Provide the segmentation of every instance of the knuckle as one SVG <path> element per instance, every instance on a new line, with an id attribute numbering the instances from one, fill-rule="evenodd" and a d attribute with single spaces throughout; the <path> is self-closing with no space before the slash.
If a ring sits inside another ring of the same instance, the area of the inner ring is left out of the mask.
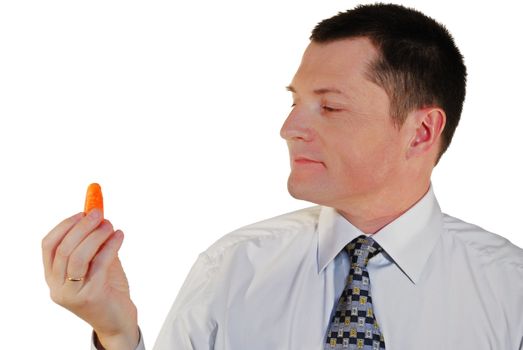
<path id="1" fill-rule="evenodd" d="M 68 292 L 64 293 L 60 296 L 62 304 L 61 305 L 71 310 L 80 310 L 85 307 L 89 306 L 88 304 L 89 300 L 86 297 L 87 294 L 68 291 Z"/>
<path id="2" fill-rule="evenodd" d="M 43 238 L 41 242 L 41 246 L 43 251 L 48 251 L 52 249 L 53 247 L 53 243 L 49 237 L 47 236 Z"/>
<path id="3" fill-rule="evenodd" d="M 83 270 L 82 269 L 85 264 L 86 259 L 83 253 L 81 252 L 75 252 L 69 257 L 69 261 L 68 264 L 72 270 L 77 271 Z"/>
<path id="4" fill-rule="evenodd" d="M 46 283 L 49 287 L 50 288 L 52 287 L 50 274 L 46 268 L 44 271 L 44 275 Z"/>
<path id="5" fill-rule="evenodd" d="M 84 232 L 92 230 L 92 229 L 94 225 L 94 221 L 89 217 L 85 217 L 77 224 L 76 229 L 79 231 Z"/>
<path id="6" fill-rule="evenodd" d="M 86 306 L 86 302 L 84 298 L 80 297 L 77 295 L 73 296 L 75 297 L 69 297 L 67 300 L 69 307 L 76 309 L 80 309 Z"/>
<path id="7" fill-rule="evenodd" d="M 78 233 L 86 233 L 92 231 L 98 224 L 97 225 L 97 220 L 94 219 L 90 216 L 88 215 L 84 217 L 77 223 L 76 224 L 72 230 L 76 231 Z"/>
<path id="8" fill-rule="evenodd" d="M 111 231 L 113 230 L 113 226 L 111 222 L 109 220 L 105 220 L 103 224 L 105 229 L 106 228 L 108 229 L 106 230 L 111 230 Z"/>
<path id="9" fill-rule="evenodd" d="M 61 301 L 60 305 L 68 309 L 73 310 L 71 309 L 76 309 L 81 306 L 81 300 L 75 295 L 62 295 L 61 297 Z"/>
<path id="10" fill-rule="evenodd" d="M 70 249 L 64 244 L 60 244 L 56 250 L 56 255 L 62 258 L 68 258 L 70 254 Z"/>
<path id="11" fill-rule="evenodd" d="M 68 292 L 62 288 L 50 288 L 50 297 L 53 302 L 73 312 L 82 310 L 89 307 L 93 301 L 93 297 L 89 293 L 85 294 L 84 293 Z"/>
<path id="12" fill-rule="evenodd" d="M 106 237 L 110 235 L 113 231 L 113 229 L 112 225 L 105 223 L 104 223 L 98 227 L 97 231 L 97 235 L 98 239 L 101 239 L 102 237 Z"/>
<path id="13" fill-rule="evenodd" d="M 62 294 L 55 290 L 51 288 L 50 291 L 50 297 L 52 301 L 59 305 L 63 305 L 63 298 Z"/>
<path id="14" fill-rule="evenodd" d="M 88 293 L 82 298 L 82 302 L 84 306 L 86 306 L 95 305 L 98 301 L 97 296 L 93 293 Z"/>

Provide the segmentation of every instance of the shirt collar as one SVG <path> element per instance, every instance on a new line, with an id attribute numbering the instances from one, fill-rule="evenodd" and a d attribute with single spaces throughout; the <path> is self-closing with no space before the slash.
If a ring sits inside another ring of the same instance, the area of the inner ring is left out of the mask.
<path id="1" fill-rule="evenodd" d="M 432 184 L 426 194 L 407 211 L 379 231 L 372 235 L 373 239 L 383 248 L 387 257 L 397 265 L 413 283 L 417 283 L 425 265 L 442 231 L 443 222 L 441 210 L 434 194 Z M 318 272 L 322 271 L 339 253 L 349 242 L 363 233 L 337 212 L 334 208 L 322 207 L 318 224 L 319 239 L 318 246 Z"/>

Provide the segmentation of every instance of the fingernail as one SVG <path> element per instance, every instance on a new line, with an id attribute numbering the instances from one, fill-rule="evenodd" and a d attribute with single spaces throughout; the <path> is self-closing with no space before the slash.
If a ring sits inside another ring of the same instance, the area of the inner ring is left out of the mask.
<path id="1" fill-rule="evenodd" d="M 94 220 L 99 218 L 100 216 L 100 211 L 97 209 L 92 209 L 89 215 L 90 215 L 91 218 L 94 219 Z"/>

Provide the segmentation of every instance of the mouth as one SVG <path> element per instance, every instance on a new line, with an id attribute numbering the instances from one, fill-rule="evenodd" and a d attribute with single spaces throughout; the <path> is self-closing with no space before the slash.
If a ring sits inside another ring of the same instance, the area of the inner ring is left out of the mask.
<path id="1" fill-rule="evenodd" d="M 320 164 L 324 165 L 323 162 L 311 159 L 304 157 L 298 156 L 293 159 L 293 163 L 302 165 L 313 164 Z"/>

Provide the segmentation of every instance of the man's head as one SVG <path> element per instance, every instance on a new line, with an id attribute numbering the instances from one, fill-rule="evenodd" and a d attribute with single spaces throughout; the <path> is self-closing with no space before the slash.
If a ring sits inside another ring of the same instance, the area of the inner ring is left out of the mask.
<path id="1" fill-rule="evenodd" d="M 320 22 L 312 32 L 311 41 L 304 54 L 301 64 L 288 89 L 293 93 L 293 109 L 282 127 L 281 134 L 288 142 L 292 169 L 288 185 L 292 196 L 322 204 L 343 206 L 346 200 L 363 202 L 370 196 L 394 195 L 392 188 L 400 191 L 417 178 L 428 181 L 432 169 L 448 146 L 459 120 L 465 94 L 465 82 L 466 72 L 462 57 L 445 28 L 419 12 L 399 6 L 378 4 L 358 7 Z M 296 159 L 302 157 L 316 162 Z"/>
<path id="2" fill-rule="evenodd" d="M 417 11 L 397 5 L 376 4 L 359 7 L 320 22 L 314 29 L 310 38 L 315 43 L 326 43 L 342 39 L 361 37 L 367 37 L 378 50 L 379 56 L 369 67 L 369 78 L 387 91 L 391 104 L 391 116 L 398 127 L 402 126 L 409 112 L 429 106 L 437 106 L 443 109 L 446 115 L 446 125 L 442 135 L 441 146 L 437 161 L 449 146 L 455 130 L 459 122 L 465 97 L 466 77 L 466 69 L 463 59 L 450 34 L 441 24 Z"/>

